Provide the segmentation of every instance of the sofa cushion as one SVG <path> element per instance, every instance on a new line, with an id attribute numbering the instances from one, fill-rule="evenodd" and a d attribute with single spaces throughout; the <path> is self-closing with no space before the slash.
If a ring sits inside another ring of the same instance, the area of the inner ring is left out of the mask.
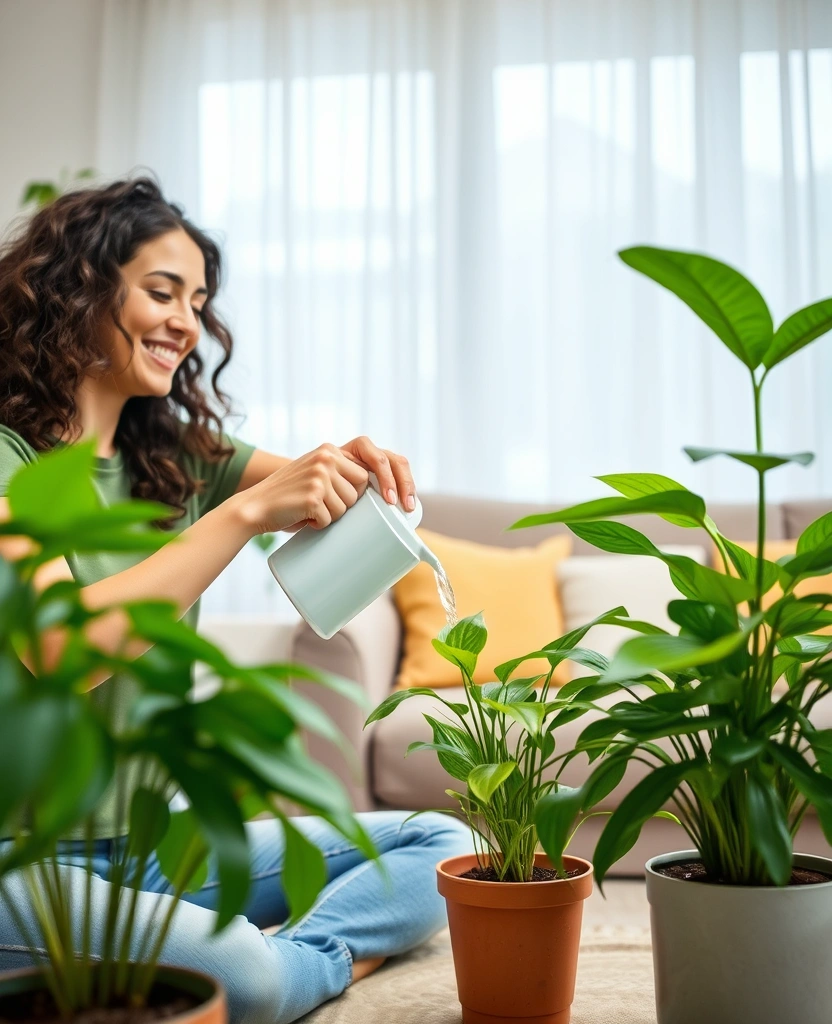
<path id="1" fill-rule="evenodd" d="M 667 566 L 656 557 L 613 554 L 603 554 L 595 557 L 575 556 L 565 559 L 557 568 L 558 583 L 564 615 L 564 632 L 570 632 L 619 605 L 626 607 L 631 618 L 649 622 L 670 632 L 677 633 L 678 629 L 667 616 L 667 603 L 682 597 L 670 578 Z M 612 625 L 599 625 L 592 628 L 581 642 L 582 646 L 611 658 L 621 644 L 635 635 L 630 629 Z M 706 549 L 697 545 L 667 546 L 662 549 L 668 553 L 684 555 L 704 564 L 706 560 Z M 570 663 L 572 677 L 591 674 L 591 669 Z"/>
<path id="2" fill-rule="evenodd" d="M 494 666 L 539 649 L 563 633 L 563 619 L 555 581 L 555 565 L 570 553 L 570 537 L 553 537 L 536 547 L 511 550 L 472 543 L 421 530 L 417 533 L 443 565 L 456 595 L 457 614 L 460 618 L 483 611 L 489 638 L 478 660 L 473 681 L 480 683 L 495 679 Z M 432 568 L 424 561 L 394 585 L 393 595 L 404 626 L 404 647 L 396 686 L 453 687 L 461 682 L 460 670 L 436 653 L 431 642 L 447 623 Z M 543 658 L 524 663 L 521 675 L 530 676 L 549 672 L 549 663 Z M 556 675 L 556 681 L 568 681 L 568 672 L 565 668 Z"/>

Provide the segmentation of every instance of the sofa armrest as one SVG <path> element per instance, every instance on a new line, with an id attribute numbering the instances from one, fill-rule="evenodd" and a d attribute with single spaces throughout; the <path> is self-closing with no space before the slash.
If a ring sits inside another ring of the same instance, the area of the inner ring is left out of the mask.
<path id="1" fill-rule="evenodd" d="M 378 599 L 329 640 L 319 638 L 304 621 L 299 624 L 293 636 L 292 662 L 327 671 L 358 682 L 372 709 L 390 693 L 394 683 L 400 654 L 401 622 L 389 592 Z M 329 714 L 346 738 L 348 745 L 357 754 L 357 763 L 350 764 L 341 751 L 319 737 L 307 734 L 307 747 L 311 756 L 331 770 L 344 782 L 357 810 L 369 810 L 374 806 L 370 768 L 371 729 L 364 732 L 363 725 L 369 711 L 323 686 L 313 683 L 297 682 L 297 688 Z"/>

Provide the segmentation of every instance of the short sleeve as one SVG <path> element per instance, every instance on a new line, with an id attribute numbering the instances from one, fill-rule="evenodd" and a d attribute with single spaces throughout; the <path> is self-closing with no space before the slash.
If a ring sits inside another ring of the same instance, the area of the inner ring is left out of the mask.
<path id="1" fill-rule="evenodd" d="M 33 449 L 16 433 L 7 427 L 0 425 L 0 496 L 6 496 L 10 480 L 20 468 L 37 460 L 37 456 Z"/>
<path id="2" fill-rule="evenodd" d="M 204 481 L 204 488 L 198 496 L 198 508 L 200 517 L 215 508 L 235 493 L 245 468 L 255 450 L 253 446 L 247 444 L 234 437 L 222 434 L 223 446 L 233 448 L 233 453 L 217 463 L 198 458 L 194 459 L 193 473 L 196 477 Z"/>

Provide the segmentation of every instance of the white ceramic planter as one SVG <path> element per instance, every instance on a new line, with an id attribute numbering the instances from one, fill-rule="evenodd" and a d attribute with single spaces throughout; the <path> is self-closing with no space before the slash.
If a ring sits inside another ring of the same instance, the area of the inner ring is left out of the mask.
<path id="1" fill-rule="evenodd" d="M 650 905 L 658 1024 L 829 1024 L 832 1019 L 832 883 L 781 888 L 714 885 L 668 878 L 655 872 L 656 866 L 699 858 L 694 850 L 653 857 L 646 865 L 647 894 Z M 832 874 L 832 860 L 795 853 L 794 864 Z"/>

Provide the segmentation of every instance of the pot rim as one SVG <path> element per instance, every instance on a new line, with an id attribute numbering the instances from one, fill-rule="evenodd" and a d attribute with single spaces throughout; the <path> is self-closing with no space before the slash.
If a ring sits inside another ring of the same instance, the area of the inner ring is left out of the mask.
<path id="1" fill-rule="evenodd" d="M 224 987 L 220 980 L 214 976 L 196 969 L 173 964 L 161 963 L 157 965 L 156 977 L 166 981 L 172 975 L 189 976 L 207 984 L 212 990 L 209 996 L 193 1008 L 168 1019 L 171 1023 L 186 1021 L 211 1012 L 218 1006 L 226 1004 L 226 995 Z M 5 971 L 0 971 L 0 997 L 7 995 L 1 990 L 4 984 L 45 974 L 46 968 L 42 966 L 34 966 Z M 100 966 L 100 960 L 89 965 L 94 969 Z M 185 987 L 185 992 L 191 995 L 198 995 Z"/>
<path id="2" fill-rule="evenodd" d="M 578 875 L 568 878 L 559 878 L 534 882 L 494 882 L 475 879 L 465 879 L 451 871 L 448 867 L 458 861 L 464 861 L 477 854 L 463 854 L 443 859 L 436 866 L 437 872 L 447 878 L 451 878 L 457 883 L 466 887 L 493 886 L 497 883 L 503 891 L 521 890 L 526 891 L 576 882 L 588 874 L 592 874 L 594 870 L 591 862 L 581 857 L 564 854 L 564 862 L 570 861 L 574 862 L 575 866 L 584 865 L 584 870 Z M 548 855 L 537 853 L 535 857 L 535 867 L 541 859 L 546 862 L 543 866 L 553 866 Z M 482 859 L 490 864 L 490 855 L 486 854 Z"/>
<path id="3" fill-rule="evenodd" d="M 666 864 L 685 859 L 702 859 L 698 850 L 682 850 L 657 855 L 649 859 L 644 866 L 646 874 L 664 884 L 673 884 L 690 885 L 692 880 L 673 878 L 656 871 L 654 865 Z M 812 892 L 832 886 L 832 878 L 827 882 L 820 882 L 798 887 L 769 885 L 765 886 L 734 885 L 726 883 L 718 883 L 697 881 L 693 884 L 722 890 L 756 892 L 778 892 L 802 890 Z M 810 867 L 818 864 L 817 870 L 822 870 L 832 876 L 832 859 L 820 855 L 799 853 L 795 851 L 793 855 L 793 865 Z M 805 862 L 798 864 L 798 858 Z"/>

